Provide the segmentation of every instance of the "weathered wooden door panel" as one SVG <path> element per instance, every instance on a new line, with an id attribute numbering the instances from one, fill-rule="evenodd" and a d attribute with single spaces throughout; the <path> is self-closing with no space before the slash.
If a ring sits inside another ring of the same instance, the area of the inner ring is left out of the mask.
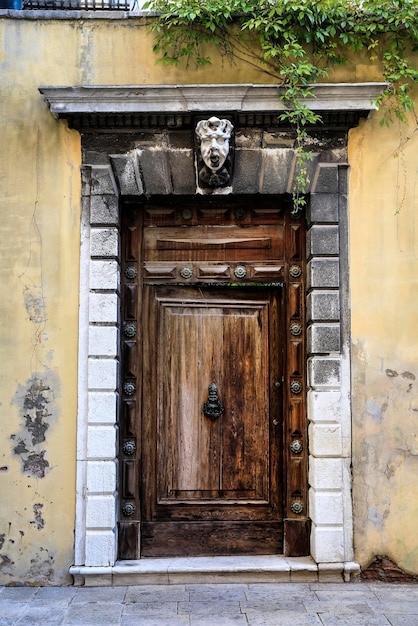
<path id="1" fill-rule="evenodd" d="M 141 530 L 142 556 L 162 557 L 179 556 L 197 556 L 271 554 L 279 554 L 283 552 L 283 522 L 208 522 L 191 522 L 143 523 Z"/>
<path id="2" fill-rule="evenodd" d="M 280 431 L 273 426 L 271 415 L 279 416 L 278 393 L 273 383 L 280 378 L 280 351 L 270 350 L 268 341 L 279 332 L 280 290 L 245 290 L 227 289 L 220 291 L 201 286 L 197 288 L 145 287 L 143 320 L 148 320 L 148 332 L 144 331 L 144 391 L 144 416 L 147 423 L 143 447 L 144 474 L 142 552 L 157 555 L 167 549 L 167 534 L 173 532 L 180 547 L 182 532 L 188 553 L 228 552 L 234 544 L 233 552 L 268 550 L 281 545 L 281 533 L 272 533 L 271 524 L 247 525 L 244 520 L 276 521 L 282 520 L 281 501 L 282 472 L 279 465 Z M 224 412 L 214 421 L 203 413 L 203 406 L 208 397 L 208 387 L 212 382 L 217 386 L 219 399 L 224 405 Z M 201 523 L 209 520 L 213 523 L 208 526 Z"/>
<path id="3" fill-rule="evenodd" d="M 262 199 L 229 202 L 221 198 L 203 199 L 177 199 L 159 205 L 145 202 L 140 206 L 127 203 L 124 211 L 122 280 L 122 371 L 120 429 L 120 480 L 121 518 L 119 526 L 119 559 L 158 556 L 285 553 L 290 556 L 309 554 L 309 520 L 307 516 L 307 441 L 305 399 L 306 367 L 304 328 L 305 234 L 303 219 L 292 217 L 285 203 Z M 215 415 L 203 409 L 213 385 L 211 405 L 221 402 L 224 410 Z"/>
<path id="4" fill-rule="evenodd" d="M 204 225 L 197 228 L 185 230 L 184 227 L 160 227 L 146 229 L 144 239 L 144 256 L 151 261 L 166 261 L 174 258 L 179 261 L 190 261 L 208 259 L 212 261 L 231 261 L 244 258 L 255 258 L 259 260 L 278 259 L 283 258 L 283 228 L 263 225 L 247 226 L 237 231 L 236 226 Z"/>

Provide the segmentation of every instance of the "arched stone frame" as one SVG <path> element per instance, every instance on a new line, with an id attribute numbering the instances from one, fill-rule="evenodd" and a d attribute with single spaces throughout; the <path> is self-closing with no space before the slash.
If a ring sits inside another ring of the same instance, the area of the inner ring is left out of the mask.
<path id="1" fill-rule="evenodd" d="M 81 241 L 79 400 L 77 466 L 77 508 L 75 564 L 71 569 L 77 581 L 85 579 L 86 584 L 111 584 L 126 579 L 127 571 L 141 575 L 142 569 L 116 563 L 117 495 L 117 461 L 116 457 L 119 323 L 120 300 L 119 285 L 119 197 L 195 193 L 194 170 L 189 167 L 194 153 L 190 146 L 171 146 L 166 132 L 157 130 L 159 123 L 166 127 L 176 123 L 176 114 L 164 112 L 164 121 L 147 113 L 149 123 L 157 131 L 152 141 L 121 154 L 105 153 L 91 160 L 87 151 L 83 164 L 83 207 Z M 311 546 L 312 560 L 302 563 L 289 559 L 270 565 L 273 572 L 282 571 L 284 579 L 293 579 L 300 568 L 314 577 L 334 574 L 348 578 L 357 567 L 353 560 L 351 489 L 351 442 L 348 265 L 348 246 L 346 141 L 335 144 L 325 140 L 324 130 L 310 168 L 307 250 L 307 312 L 310 517 L 312 521 Z M 295 154 L 292 147 L 285 147 L 272 136 L 270 146 L 265 137 L 256 145 L 245 138 L 237 145 L 233 193 L 248 193 L 251 186 L 253 193 L 279 194 L 291 191 L 295 168 Z M 241 124 L 257 128 L 266 109 L 267 88 L 262 92 L 257 86 L 258 106 L 252 102 L 249 114 L 243 105 L 248 99 L 248 89 L 241 103 Z M 216 112 L 225 100 L 219 95 L 219 86 L 208 86 L 206 90 L 199 86 L 202 102 L 206 108 L 207 94 L 214 91 L 220 99 L 211 112 Z M 357 121 L 356 114 L 339 112 L 339 125 L 346 130 Z M 62 104 L 59 115 L 66 117 L 77 127 L 75 116 L 83 115 L 80 98 L 77 111 L 68 112 Z M 363 112 L 372 109 L 364 95 L 352 109 Z M 338 97 L 331 109 L 343 109 Z M 51 92 L 46 95 L 53 111 L 54 105 Z M 115 112 L 101 111 L 102 115 L 119 115 Z M 258 172 L 250 182 L 248 172 Z M 248 560 L 245 572 L 253 567 Z M 369 86 L 367 100 L 371 103 Z"/>

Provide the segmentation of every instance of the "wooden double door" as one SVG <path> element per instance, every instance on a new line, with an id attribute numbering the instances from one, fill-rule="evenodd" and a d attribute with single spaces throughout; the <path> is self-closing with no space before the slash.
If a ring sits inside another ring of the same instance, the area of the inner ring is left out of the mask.
<path id="1" fill-rule="evenodd" d="M 123 233 L 123 318 L 121 413 L 121 487 L 120 558 L 205 555 L 307 553 L 306 479 L 304 410 L 303 255 L 303 223 L 292 219 L 286 205 L 212 202 L 202 201 L 126 206 Z M 289 295 L 289 260 L 293 265 L 292 291 Z"/>

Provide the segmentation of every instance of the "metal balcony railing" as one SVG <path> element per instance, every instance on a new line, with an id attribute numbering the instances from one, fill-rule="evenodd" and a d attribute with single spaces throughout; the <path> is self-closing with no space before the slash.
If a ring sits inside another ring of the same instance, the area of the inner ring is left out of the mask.
<path id="1" fill-rule="evenodd" d="M 133 5 L 136 4 L 135 0 L 22 0 L 22 9 L 51 10 L 74 10 L 78 11 L 83 10 L 102 10 L 107 11 L 111 10 L 128 11 L 134 8 Z"/>

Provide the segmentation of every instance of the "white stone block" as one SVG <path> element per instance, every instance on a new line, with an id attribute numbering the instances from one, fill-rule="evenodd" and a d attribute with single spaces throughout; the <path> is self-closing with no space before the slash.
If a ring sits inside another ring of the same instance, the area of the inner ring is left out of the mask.
<path id="1" fill-rule="evenodd" d="M 105 322 L 117 324 L 118 320 L 119 296 L 115 293 L 91 293 L 89 300 L 89 323 L 99 322 Z"/>
<path id="2" fill-rule="evenodd" d="M 93 390 L 94 389 L 115 390 L 117 386 L 117 370 L 118 362 L 114 359 L 105 359 L 89 358 L 88 363 L 88 388 Z"/>
<path id="3" fill-rule="evenodd" d="M 119 348 L 118 349 L 119 335 L 118 330 L 116 326 L 90 326 L 89 331 L 89 356 L 106 356 L 115 358 L 118 356 Z"/>
<path id="4" fill-rule="evenodd" d="M 339 254 L 339 228 L 335 225 L 326 225 L 323 224 L 319 225 L 314 225 L 307 231 L 307 256 L 320 256 L 325 255 L 330 256 Z"/>
<path id="5" fill-rule="evenodd" d="M 339 321 L 340 317 L 340 299 L 338 291 L 322 290 L 315 290 L 307 295 L 307 321 Z"/>
<path id="6" fill-rule="evenodd" d="M 322 490 L 341 489 L 343 482 L 343 472 L 341 459 L 331 458 L 315 458 L 311 457 L 309 460 L 309 484 L 317 490 L 322 489 Z"/>
<path id="7" fill-rule="evenodd" d="M 92 260 L 90 264 L 90 289 L 117 290 L 119 285 L 119 270 L 117 261 L 113 260 Z"/>
<path id="8" fill-rule="evenodd" d="M 90 171 L 91 175 L 90 183 L 91 185 L 91 193 L 96 195 L 111 194 L 117 194 L 116 186 L 113 181 L 112 171 L 109 165 L 102 166 L 96 165 L 92 166 Z"/>
<path id="9" fill-rule="evenodd" d="M 113 494 L 116 490 L 116 462 L 112 460 L 110 461 L 87 461 L 87 493 L 106 494 L 104 493 Z"/>
<path id="10" fill-rule="evenodd" d="M 119 223 L 119 203 L 117 195 L 107 194 L 98 196 L 94 195 L 90 197 L 90 217 L 92 225 L 101 225 L 105 224 L 107 225 L 111 224 L 117 226 Z"/>
<path id="11" fill-rule="evenodd" d="M 341 418 L 341 396 L 339 391 L 311 391 L 308 392 L 308 417 L 311 422 L 339 422 Z"/>
<path id="12" fill-rule="evenodd" d="M 88 458 L 92 460 L 97 459 L 107 459 L 111 460 L 116 458 L 116 429 L 112 426 L 92 426 L 88 426 L 87 453 Z"/>
<path id="13" fill-rule="evenodd" d="M 89 423 L 100 423 L 115 424 L 117 420 L 117 406 L 118 394 L 114 392 L 99 392 L 93 391 L 88 393 L 88 419 Z"/>
<path id="14" fill-rule="evenodd" d="M 318 576 L 319 582 L 341 583 L 341 585 L 344 581 L 343 574 L 344 576 L 344 563 L 319 563 L 318 566 Z"/>
<path id="15" fill-rule="evenodd" d="M 311 455 L 315 457 L 340 457 L 342 452 L 342 438 L 340 425 L 336 424 L 310 424 L 309 429 L 309 447 Z"/>
<path id="16" fill-rule="evenodd" d="M 112 566 L 115 562 L 116 553 L 115 534 L 111 531 L 87 531 L 86 536 L 86 551 L 85 566 Z"/>
<path id="17" fill-rule="evenodd" d="M 339 390 L 341 381 L 341 373 L 340 369 L 341 365 L 341 361 L 339 357 L 324 357 L 316 356 L 310 358 L 308 361 L 308 381 L 311 388 L 323 391 Z"/>
<path id="18" fill-rule="evenodd" d="M 117 229 L 112 227 L 107 228 L 94 228 L 91 230 L 90 251 L 92 257 L 109 257 L 116 258 L 118 257 L 119 241 L 119 234 Z"/>
<path id="19" fill-rule="evenodd" d="M 311 540 L 311 554 L 314 560 L 318 563 L 331 563 L 344 561 L 344 532 L 342 527 L 319 527 L 312 523 Z"/>
<path id="20" fill-rule="evenodd" d="M 90 529 L 96 528 L 107 529 L 105 528 L 113 529 L 116 522 L 116 510 L 115 495 L 108 495 L 102 496 L 92 495 L 87 497 L 86 502 L 86 527 Z"/>
<path id="21" fill-rule="evenodd" d="M 341 493 L 318 492 L 314 489 L 310 489 L 309 493 L 310 515 L 312 522 L 318 526 L 325 525 L 343 525 L 342 497 Z"/>
<path id="22" fill-rule="evenodd" d="M 340 325 L 336 323 L 331 323 L 327 324 L 323 323 L 313 323 L 307 330 L 307 347 L 308 353 L 315 354 L 334 354 L 340 352 Z"/>

